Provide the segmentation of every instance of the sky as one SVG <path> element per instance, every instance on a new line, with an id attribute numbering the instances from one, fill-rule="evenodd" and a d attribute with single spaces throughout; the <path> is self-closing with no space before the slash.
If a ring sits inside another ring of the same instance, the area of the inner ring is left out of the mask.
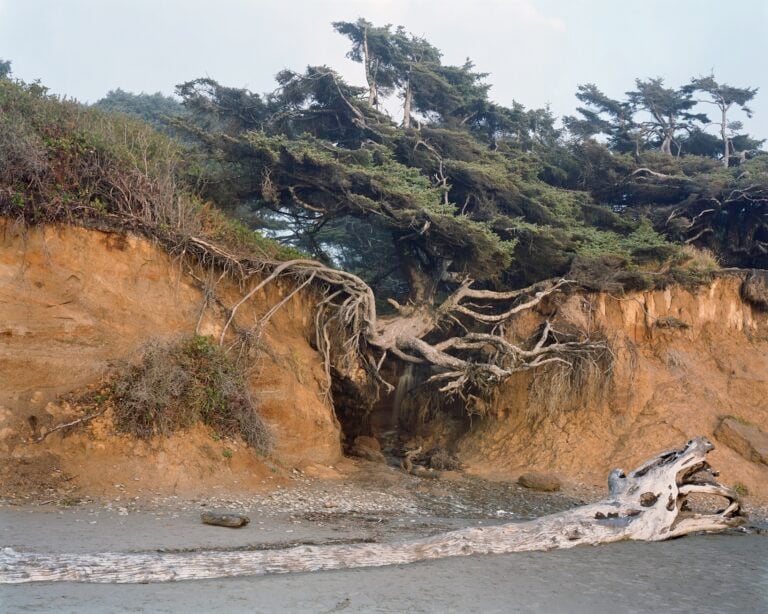
<path id="1" fill-rule="evenodd" d="M 376 24 L 392 23 L 424 37 L 444 52 L 444 63 L 459 64 L 471 57 L 479 71 L 490 73 L 491 98 L 507 106 L 514 100 L 532 108 L 549 104 L 556 115 L 572 114 L 578 103 L 574 96 L 578 84 L 593 82 L 610 96 L 618 98 L 633 87 L 635 78 L 663 77 L 668 86 L 678 86 L 713 71 L 717 79 L 732 85 L 761 88 L 752 106 L 756 116 L 750 120 L 739 117 L 753 136 L 768 137 L 768 66 L 763 49 L 768 23 L 768 0 L 408 0 L 55 0 L 0 0 L 0 58 L 12 60 L 14 75 L 28 81 L 39 79 L 54 92 L 91 103 L 118 87 L 128 91 L 172 94 L 176 83 L 208 75 L 224 84 L 264 92 L 274 90 L 274 74 L 285 68 L 301 70 L 308 64 L 325 64 L 339 71 L 350 83 L 364 84 L 363 67 L 346 59 L 347 40 L 333 31 L 331 21 L 352 21 L 362 16 Z"/>

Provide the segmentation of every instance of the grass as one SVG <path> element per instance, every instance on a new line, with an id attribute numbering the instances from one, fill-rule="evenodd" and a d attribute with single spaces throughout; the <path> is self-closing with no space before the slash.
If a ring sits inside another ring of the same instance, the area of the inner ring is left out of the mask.
<path id="1" fill-rule="evenodd" d="M 65 496 L 58 500 L 57 504 L 62 507 L 72 507 L 77 506 L 83 503 L 83 501 L 80 497 L 70 496 Z"/>
<path id="2" fill-rule="evenodd" d="M 711 273 L 720 269 L 720 264 L 715 254 L 710 249 L 704 248 L 699 248 L 692 245 L 684 245 L 681 249 L 681 254 L 684 259 L 680 267 L 692 272 L 703 273 Z"/>
<path id="3" fill-rule="evenodd" d="M 241 370 L 222 349 L 207 337 L 194 336 L 168 343 L 155 342 L 146 346 L 139 363 L 127 366 L 113 383 L 116 426 L 118 430 L 145 439 L 157 436 L 166 436 L 201 422 L 211 427 L 218 438 L 240 436 L 251 447 L 263 454 L 269 451 L 271 443 L 270 432 L 258 413 Z"/>
<path id="4" fill-rule="evenodd" d="M 733 486 L 733 490 L 741 497 L 749 496 L 750 492 L 747 486 L 741 482 L 736 482 Z"/>
<path id="5" fill-rule="evenodd" d="M 734 420 L 740 424 L 746 426 L 755 426 L 751 422 L 744 418 L 740 416 L 734 415 L 728 415 L 727 417 Z"/>
<path id="6" fill-rule="evenodd" d="M 0 79 L 0 215 L 23 222 L 27 225 L 61 222 L 140 233 L 159 240 L 170 251 L 185 252 L 185 241 L 191 236 L 200 237 L 239 257 L 257 260 L 284 260 L 303 257 L 302 253 L 263 236 L 231 218 L 209 203 L 202 202 L 188 178 L 196 157 L 179 142 L 157 131 L 141 120 L 84 106 L 74 101 L 59 100 L 40 85 Z"/>

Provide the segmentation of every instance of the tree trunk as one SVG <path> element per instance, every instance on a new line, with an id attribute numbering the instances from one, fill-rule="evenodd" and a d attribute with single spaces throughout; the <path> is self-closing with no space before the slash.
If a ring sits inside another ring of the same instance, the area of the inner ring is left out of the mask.
<path id="1" fill-rule="evenodd" d="M 663 131 L 663 139 L 661 147 L 661 152 L 669 156 L 673 156 L 672 149 L 672 145 L 674 141 L 674 130 L 673 126 L 666 126 L 666 125 L 662 127 Z"/>
<path id="2" fill-rule="evenodd" d="M 664 139 L 661 146 L 661 152 L 670 156 L 672 156 L 671 147 L 671 139 L 667 136 L 665 135 Z"/>
<path id="3" fill-rule="evenodd" d="M 653 110 L 651 112 L 658 125 L 661 132 L 662 140 L 660 151 L 665 154 L 671 157 L 673 156 L 672 149 L 672 145 L 674 141 L 675 125 L 674 119 L 671 116 L 666 119 L 659 113 Z"/>
<path id="4" fill-rule="evenodd" d="M 410 75 L 410 73 L 406 83 L 404 101 L 404 105 L 403 128 L 408 129 L 411 125 L 412 90 Z"/>
<path id="5" fill-rule="evenodd" d="M 401 237 L 397 242 L 397 251 L 400 267 L 410 289 L 408 298 L 409 302 L 416 305 L 426 304 L 433 305 L 440 273 L 431 262 L 423 263 L 414 246 L 407 241 L 403 241 Z"/>
<path id="6" fill-rule="evenodd" d="M 371 60 L 369 52 L 367 32 L 368 30 L 366 25 L 363 31 L 363 49 L 365 73 L 366 81 L 368 85 L 369 89 L 368 101 L 371 106 L 377 106 L 377 88 L 375 76 L 371 69 L 372 60 Z"/>
<path id="7" fill-rule="evenodd" d="M 728 137 L 727 132 L 727 119 L 726 121 L 727 108 L 721 107 L 721 136 L 723 143 L 724 153 L 723 162 L 723 166 L 727 169 L 729 166 L 730 150 L 730 146 Z"/>

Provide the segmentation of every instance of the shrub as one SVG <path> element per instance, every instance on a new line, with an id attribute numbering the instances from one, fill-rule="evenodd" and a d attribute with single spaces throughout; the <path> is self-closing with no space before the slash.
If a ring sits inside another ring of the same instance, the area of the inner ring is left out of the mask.
<path id="1" fill-rule="evenodd" d="M 433 450 L 432 450 L 429 456 L 429 466 L 433 469 L 443 471 L 456 471 L 461 469 L 462 465 L 458 458 L 443 448 L 438 448 Z"/>
<path id="2" fill-rule="evenodd" d="M 755 270 L 749 273 L 741 285 L 741 295 L 743 299 L 761 311 L 768 311 L 768 274 L 764 271 Z"/>
<path id="3" fill-rule="evenodd" d="M 146 439 L 159 435 L 164 436 L 201 422 L 215 429 L 217 433 L 229 436 L 240 435 L 247 444 L 262 453 L 266 453 L 270 446 L 270 433 L 258 413 L 249 394 L 243 373 L 224 351 L 207 337 L 193 336 L 169 343 L 154 342 L 146 346 L 139 362 L 126 368 L 118 376 L 113 386 L 115 401 L 115 422 L 118 430 Z"/>
<path id="4" fill-rule="evenodd" d="M 196 156 L 181 143 L 155 130 L 139 119 L 84 106 L 74 101 L 59 100 L 40 85 L 0 79 L 0 215 L 20 220 L 29 225 L 51 222 L 64 222 L 140 233 L 155 238 L 172 251 L 189 253 L 185 248 L 185 240 L 192 235 L 206 238 L 231 253 L 260 260 L 282 260 L 303 255 L 242 226 L 210 205 L 203 205 L 188 177 Z"/>
<path id="5" fill-rule="evenodd" d="M 616 255 L 607 254 L 598 256 L 576 256 L 567 277 L 574 280 L 587 290 L 619 294 L 626 291 L 639 290 L 646 290 L 653 287 L 652 274 L 635 270 L 629 270 L 629 258 Z"/>
<path id="6" fill-rule="evenodd" d="M 684 245 L 681 249 L 683 261 L 682 268 L 695 272 L 710 273 L 720 269 L 720 264 L 716 256 L 713 251 L 707 248 L 699 248 L 692 245 Z"/>

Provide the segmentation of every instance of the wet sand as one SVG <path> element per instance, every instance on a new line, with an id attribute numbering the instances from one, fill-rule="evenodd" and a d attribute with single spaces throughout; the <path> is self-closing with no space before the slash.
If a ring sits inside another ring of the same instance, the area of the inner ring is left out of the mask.
<path id="1" fill-rule="evenodd" d="M 57 583 L 28 585 L 0 586 L 0 603 L 5 612 L 303 612 L 663 612 L 768 612 L 768 540 L 764 536 L 721 536 L 697 536 L 664 543 L 621 543 L 598 547 L 579 547 L 572 550 L 492 556 L 465 557 L 395 567 L 147 585 L 108 585 Z"/>
<path id="2" fill-rule="evenodd" d="M 763 532 L 688 537 L 661 543 L 623 543 L 546 552 L 452 558 L 403 566 L 159 584 L 119 585 L 44 583 L 0 586 L 0 612 L 292 612 L 768 612 L 768 537 Z M 488 525 L 522 518 L 534 505 L 544 513 L 576 504 L 575 499 L 562 496 L 535 497 L 524 493 L 512 499 L 523 503 L 499 509 L 499 495 L 511 496 L 510 487 L 463 482 L 452 485 L 425 486 L 416 481 L 381 506 L 384 496 L 376 490 L 312 484 L 254 501 L 232 501 L 251 516 L 251 525 L 236 530 L 199 524 L 199 512 L 215 506 L 216 501 L 179 501 L 107 504 L 103 502 L 73 506 L 0 506 L 0 544 L 20 551 L 63 552 L 224 549 L 256 549 L 266 546 L 408 539 L 471 525 Z M 441 488 L 439 499 L 452 505 L 435 508 L 434 492 L 424 488 Z M 335 499 L 344 509 L 328 507 Z"/>

